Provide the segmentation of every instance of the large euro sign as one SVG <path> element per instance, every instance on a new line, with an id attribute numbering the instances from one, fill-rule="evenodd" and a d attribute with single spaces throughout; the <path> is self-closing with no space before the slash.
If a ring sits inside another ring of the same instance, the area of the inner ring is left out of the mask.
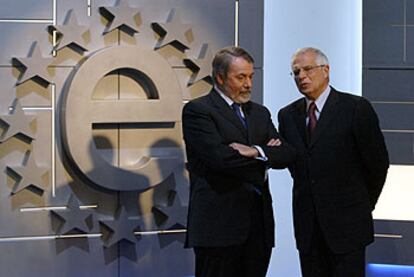
<path id="1" fill-rule="evenodd" d="M 169 123 L 173 126 L 180 121 L 182 102 L 182 95 L 180 86 L 170 64 L 156 52 L 135 46 L 116 46 L 103 49 L 94 53 L 83 63 L 79 64 L 68 80 L 62 102 L 61 112 L 62 136 L 64 152 L 81 174 L 93 183 L 107 189 L 121 191 L 144 190 L 157 185 L 168 177 L 177 168 L 177 159 L 174 155 L 159 157 L 152 157 L 148 154 L 137 158 L 135 162 L 126 166 L 115 166 L 103 158 L 93 142 L 93 126 L 99 124 L 143 124 L 162 124 Z M 129 69 L 137 71 L 138 82 L 153 96 L 148 99 L 118 99 L 110 100 L 94 99 L 93 94 L 94 89 L 100 80 L 113 71 L 122 69 Z M 154 142 L 158 139 L 163 139 L 154 137 Z M 141 131 L 145 133 L 145 128 Z"/>

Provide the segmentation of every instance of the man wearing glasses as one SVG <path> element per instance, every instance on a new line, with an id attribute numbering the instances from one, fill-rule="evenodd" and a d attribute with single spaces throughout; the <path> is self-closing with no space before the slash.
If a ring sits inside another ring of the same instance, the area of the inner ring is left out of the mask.
<path id="1" fill-rule="evenodd" d="M 373 222 L 371 213 L 374 208 L 383 186 L 389 164 L 387 151 L 376 114 L 368 101 L 361 97 L 337 91 L 329 85 L 329 63 L 327 57 L 317 48 L 301 48 L 294 53 L 291 64 L 293 77 L 299 91 L 304 97 L 283 108 L 279 113 L 279 130 L 282 137 L 297 150 L 297 159 L 289 169 L 294 180 L 293 195 L 293 211 L 296 242 L 299 252 L 302 273 L 304 277 L 356 277 L 365 276 L 365 247 L 373 241 Z"/>

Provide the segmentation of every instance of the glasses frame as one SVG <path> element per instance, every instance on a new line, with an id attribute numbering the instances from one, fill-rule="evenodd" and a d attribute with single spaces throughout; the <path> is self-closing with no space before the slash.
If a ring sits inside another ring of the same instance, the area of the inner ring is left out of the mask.
<path id="1" fill-rule="evenodd" d="M 300 73 L 303 69 L 303 71 L 305 74 L 305 75 L 309 76 L 309 75 L 314 69 L 326 66 L 326 64 L 320 64 L 322 65 L 307 66 L 300 68 L 293 70 L 295 71 L 290 72 L 290 75 L 295 78 L 299 76 Z"/>

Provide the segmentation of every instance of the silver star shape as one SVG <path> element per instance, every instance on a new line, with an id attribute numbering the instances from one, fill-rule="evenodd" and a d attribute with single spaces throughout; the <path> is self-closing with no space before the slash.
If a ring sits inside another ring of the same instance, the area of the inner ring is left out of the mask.
<path id="1" fill-rule="evenodd" d="M 63 25 L 52 26 L 52 28 L 56 29 L 59 33 L 63 35 L 59 41 L 58 45 L 56 46 L 54 50 L 58 51 L 67 46 L 75 45 L 81 48 L 85 51 L 89 50 L 85 46 L 84 38 L 83 40 L 82 35 L 88 31 L 88 26 L 79 25 L 76 17 L 73 10 L 69 10 L 67 18 L 67 22 Z"/>
<path id="2" fill-rule="evenodd" d="M 53 58 L 47 58 L 43 57 L 39 48 L 37 42 L 35 42 L 31 54 L 29 53 L 30 57 L 24 58 L 14 58 L 24 65 L 26 69 L 18 82 L 18 85 L 36 77 L 41 79 L 48 84 L 52 83 L 49 81 L 50 76 L 47 71 L 47 67 L 53 62 Z"/>
<path id="3" fill-rule="evenodd" d="M 132 243 L 136 243 L 137 239 L 134 234 L 135 229 L 139 228 L 139 220 L 132 220 L 128 219 L 128 215 L 123 205 L 117 212 L 115 216 L 114 220 L 108 221 L 110 220 L 100 221 L 100 222 L 107 226 L 113 232 L 106 242 L 104 246 L 109 247 L 123 240 L 128 241 Z"/>
<path id="4" fill-rule="evenodd" d="M 180 17 L 178 13 L 173 9 L 171 11 L 166 23 L 160 23 L 156 22 L 152 24 L 155 31 L 162 37 L 157 46 L 158 49 L 166 45 L 171 44 L 172 45 L 181 51 L 186 51 L 184 50 L 189 49 L 188 44 L 188 40 L 185 35 L 187 31 L 191 30 L 191 25 L 181 23 Z"/>
<path id="5" fill-rule="evenodd" d="M 172 205 L 168 206 L 159 206 L 161 205 L 153 206 L 155 210 L 162 213 L 163 215 L 167 217 L 167 220 L 161 225 L 166 226 L 166 229 L 185 228 L 186 224 L 187 207 L 181 205 L 181 202 L 176 191 L 172 190 L 170 190 L 169 195 L 169 199 L 172 199 Z"/>
<path id="6" fill-rule="evenodd" d="M 90 229 L 86 222 L 87 218 L 94 215 L 91 211 L 87 210 L 80 209 L 80 205 L 79 202 L 73 194 L 70 197 L 66 206 L 66 210 L 59 210 L 51 211 L 65 221 L 63 225 L 59 228 L 59 234 L 67 234 L 75 231 L 83 233 L 88 233 Z"/>
<path id="7" fill-rule="evenodd" d="M 7 166 L 7 170 L 8 169 L 12 171 L 19 176 L 20 180 L 17 182 L 12 191 L 12 194 L 16 194 L 18 192 L 31 186 L 36 188 L 42 191 L 42 194 L 45 189 L 45 185 L 42 178 L 45 174 L 49 172 L 48 168 L 40 167 L 35 163 L 34 155 L 32 155 L 28 151 L 28 158 L 24 165 L 25 166 L 15 167 Z"/>
<path id="8" fill-rule="evenodd" d="M 11 115 L 6 115 L 0 116 L 0 120 L 7 124 L 8 128 L 5 130 L 0 138 L 0 142 L 3 142 L 16 135 L 20 134 L 24 136 L 30 140 L 31 142 L 35 137 L 31 128 L 30 127 L 31 122 L 35 119 L 35 116 L 27 115 L 24 112 L 19 102 L 17 100 Z"/>
<path id="9" fill-rule="evenodd" d="M 129 34 L 133 34 L 138 32 L 137 25 L 135 21 L 135 17 L 140 14 L 139 9 L 130 7 L 127 3 L 127 1 L 120 0 L 115 7 L 100 7 L 100 9 L 103 14 L 103 16 L 110 20 L 110 23 L 104 33 L 108 33 L 115 29 L 120 29 L 120 30 L 124 29 Z M 109 12 L 110 16 L 107 16 Z"/>
<path id="10" fill-rule="evenodd" d="M 184 59 L 184 63 L 195 73 L 189 81 L 188 85 L 192 85 L 201 80 L 205 80 L 210 83 L 212 83 L 212 79 L 211 75 L 212 69 L 212 65 L 213 55 L 210 50 L 208 50 L 206 45 L 204 45 L 201 50 L 198 58 Z"/>

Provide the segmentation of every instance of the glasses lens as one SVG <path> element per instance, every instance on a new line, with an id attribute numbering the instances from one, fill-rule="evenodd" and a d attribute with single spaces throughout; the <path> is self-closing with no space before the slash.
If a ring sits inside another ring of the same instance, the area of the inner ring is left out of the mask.
<path id="1" fill-rule="evenodd" d="M 326 65 L 316 65 L 312 66 L 306 66 L 302 68 L 299 68 L 294 70 L 290 73 L 292 76 L 297 77 L 300 73 L 301 70 L 303 70 L 303 71 L 306 75 L 310 75 L 309 74 L 313 69 L 325 66 Z"/>

